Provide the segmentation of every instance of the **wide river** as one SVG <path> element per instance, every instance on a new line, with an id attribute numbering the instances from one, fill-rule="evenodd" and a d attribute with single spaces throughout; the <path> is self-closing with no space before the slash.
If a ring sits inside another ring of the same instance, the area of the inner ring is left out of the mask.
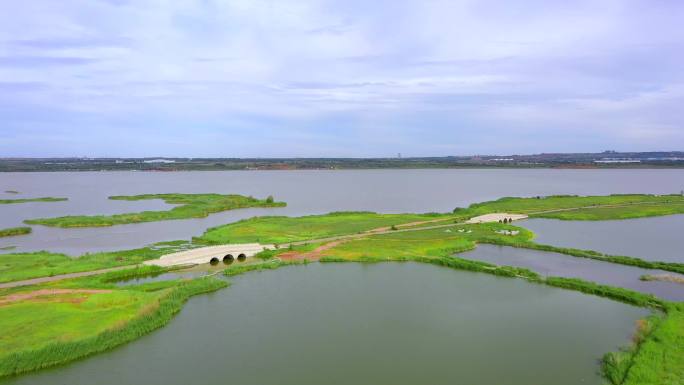
<path id="1" fill-rule="evenodd" d="M 601 384 L 598 361 L 604 353 L 629 343 L 635 320 L 648 314 L 647 310 L 576 292 L 528 283 L 524 281 L 413 263 L 351 264 L 312 264 L 234 277 L 230 288 L 191 299 L 180 314 L 165 327 L 124 346 L 71 364 L 8 380 L 5 384 L 20 385 L 188 385 L 238 384 L 243 385 L 402 384 L 556 385 Z"/>
<path id="2" fill-rule="evenodd" d="M 258 215 L 286 215 L 293 216 L 347 210 L 366 210 L 391 213 L 410 212 L 450 211 L 455 207 L 506 196 L 529 196 L 559 194 L 678 193 L 683 188 L 684 170 L 560 170 L 538 169 L 469 169 L 465 170 L 372 170 L 350 171 L 271 171 L 181 172 L 164 173 L 144 172 L 22 173 L 0 173 L 0 199 L 50 196 L 70 198 L 67 202 L 0 205 L 0 228 L 19 226 L 24 219 L 79 214 L 94 215 L 164 209 L 169 206 L 158 200 L 131 202 L 107 200 L 107 196 L 152 193 L 234 193 L 264 197 L 271 195 L 289 204 L 286 208 L 236 210 L 212 215 L 207 218 L 126 225 L 103 228 L 65 229 L 34 226 L 34 234 L 0 239 L 0 247 L 16 246 L 16 251 L 47 250 L 77 255 L 87 252 L 136 248 L 160 241 L 186 239 L 201 234 L 206 228 Z M 22 194 L 6 194 L 5 190 L 16 190 Z M 623 234 L 625 239 L 631 238 L 629 234 Z"/>

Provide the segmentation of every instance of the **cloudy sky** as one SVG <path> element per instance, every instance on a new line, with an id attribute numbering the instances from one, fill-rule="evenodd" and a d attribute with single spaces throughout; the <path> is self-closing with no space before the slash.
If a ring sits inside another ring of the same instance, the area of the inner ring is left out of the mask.
<path id="1" fill-rule="evenodd" d="M 365 0 L 314 1 L 296 0 L 259 1 L 187 0 L 28 0 L 3 2 L 0 6 L 0 156 L 219 156 L 223 157 L 332 156 L 418 156 L 621 150 L 684 150 L 684 0 L 495 1 Z"/>

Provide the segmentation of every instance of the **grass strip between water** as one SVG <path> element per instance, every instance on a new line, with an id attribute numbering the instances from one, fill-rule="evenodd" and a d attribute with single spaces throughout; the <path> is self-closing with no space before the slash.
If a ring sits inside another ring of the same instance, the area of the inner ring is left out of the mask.
<path id="1" fill-rule="evenodd" d="M 467 209 L 455 209 L 455 213 L 472 216 L 498 212 L 526 214 L 533 217 L 551 218 L 565 220 L 613 220 L 677 214 L 684 214 L 684 195 L 680 194 L 661 195 L 639 194 L 615 194 L 603 196 L 591 196 L 557 195 L 526 198 L 512 197 L 506 197 L 493 201 L 472 204 Z"/>
<path id="2" fill-rule="evenodd" d="M 47 197 L 43 197 L 39 198 L 30 198 L 8 199 L 0 199 L 0 204 L 18 204 L 22 203 L 41 202 L 54 202 L 67 201 L 69 198 Z"/>
<path id="3" fill-rule="evenodd" d="M 576 257 L 592 259 L 607 262 L 650 269 L 659 269 L 684 274 L 684 264 L 680 263 L 644 260 L 639 258 L 626 256 L 617 256 L 609 255 L 594 251 L 540 244 L 526 240 L 522 240 L 514 238 L 494 237 L 479 240 L 478 243 L 483 243 L 544 251 L 559 253 Z"/>
<path id="4" fill-rule="evenodd" d="M 32 229 L 29 227 L 14 227 L 10 228 L 0 229 L 0 237 L 8 237 L 13 236 L 24 235 L 28 234 L 32 232 Z"/>

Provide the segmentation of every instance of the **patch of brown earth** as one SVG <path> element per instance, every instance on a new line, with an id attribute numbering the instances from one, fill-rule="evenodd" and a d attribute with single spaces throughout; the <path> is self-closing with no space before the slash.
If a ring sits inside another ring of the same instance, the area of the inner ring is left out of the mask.
<path id="1" fill-rule="evenodd" d="M 16 302 L 34 299 L 40 297 L 44 297 L 67 294 L 89 294 L 108 293 L 112 290 L 86 289 L 41 289 L 38 290 L 13 294 L 0 298 L 0 306 Z M 67 301 L 75 303 L 81 302 L 86 299 L 73 298 Z"/>
<path id="2" fill-rule="evenodd" d="M 313 261 L 317 261 L 323 256 L 324 252 L 341 244 L 349 240 L 338 240 L 336 241 L 332 241 L 318 247 L 312 251 L 308 252 L 288 251 L 277 256 L 284 261 L 300 261 L 304 260 Z"/>

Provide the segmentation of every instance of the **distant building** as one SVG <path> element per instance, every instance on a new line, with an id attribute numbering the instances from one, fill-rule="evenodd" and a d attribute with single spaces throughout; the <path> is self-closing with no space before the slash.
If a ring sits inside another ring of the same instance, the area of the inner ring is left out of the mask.
<path id="1" fill-rule="evenodd" d="M 641 163 L 641 160 L 637 159 L 629 158 L 603 158 L 599 160 L 594 160 L 594 163 L 610 164 L 621 163 Z"/>
<path id="2" fill-rule="evenodd" d="M 152 159 L 148 160 L 144 160 L 144 163 L 175 163 L 175 160 L 163 159 Z"/>
<path id="3" fill-rule="evenodd" d="M 645 160 L 652 161 L 684 161 L 684 157 L 650 157 Z"/>

